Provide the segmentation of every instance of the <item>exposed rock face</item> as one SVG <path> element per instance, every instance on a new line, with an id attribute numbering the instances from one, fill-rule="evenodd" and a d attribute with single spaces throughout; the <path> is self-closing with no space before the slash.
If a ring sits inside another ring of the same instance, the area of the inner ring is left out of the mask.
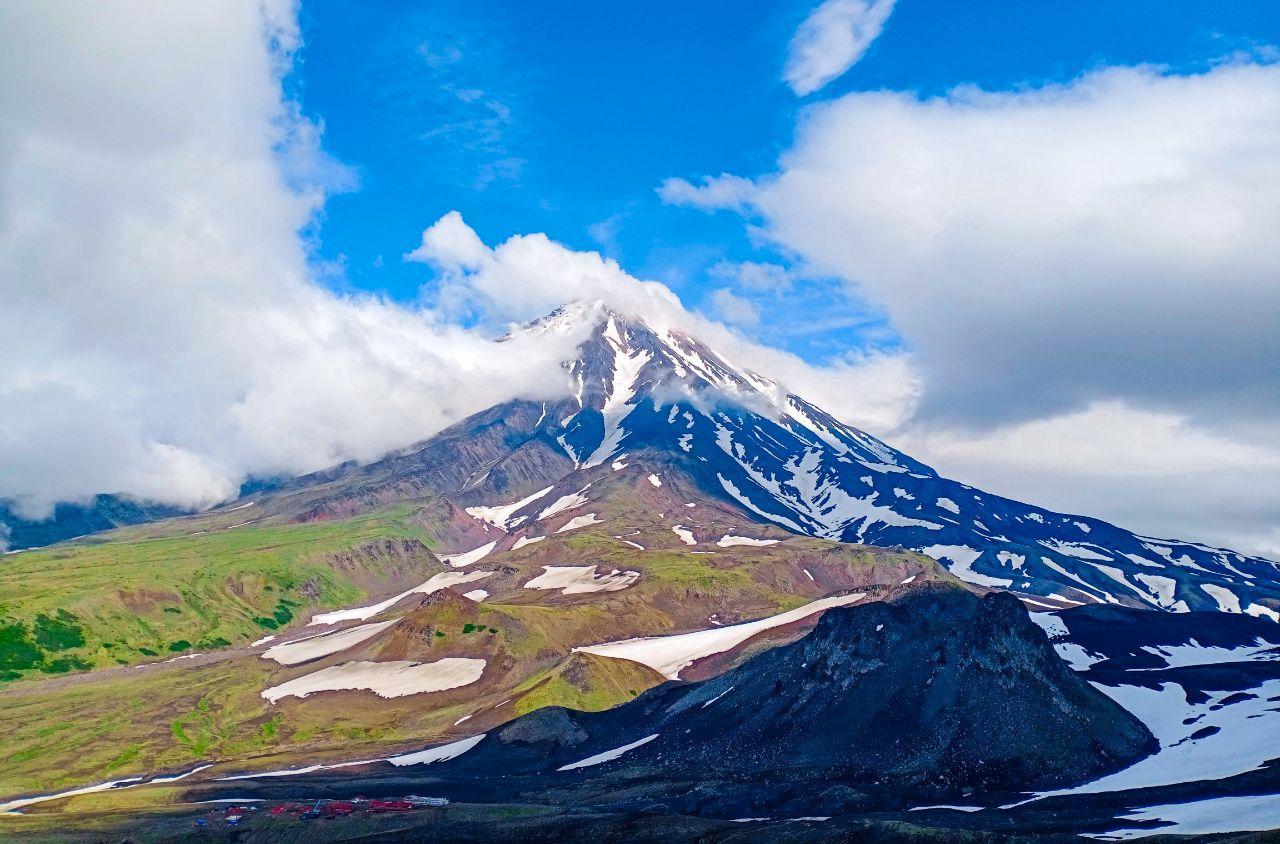
<path id="1" fill-rule="evenodd" d="M 896 601 L 829 610 L 809 637 L 761 655 L 713 680 L 698 684 L 668 683 L 615 710 L 592 714 L 547 710 L 519 719 L 502 732 L 529 736 L 540 752 L 525 750 L 513 759 L 503 738 L 491 739 L 457 762 L 457 770 L 547 771 L 657 735 L 591 772 L 611 784 L 627 780 L 842 781 L 953 789 L 1040 789 L 1076 783 L 1121 767 L 1156 750 L 1155 739 L 1141 722 L 1072 673 L 1017 600 L 1003 592 L 980 598 L 953 588 L 921 589 Z M 560 738 L 582 732 L 589 738 L 569 744 Z"/>

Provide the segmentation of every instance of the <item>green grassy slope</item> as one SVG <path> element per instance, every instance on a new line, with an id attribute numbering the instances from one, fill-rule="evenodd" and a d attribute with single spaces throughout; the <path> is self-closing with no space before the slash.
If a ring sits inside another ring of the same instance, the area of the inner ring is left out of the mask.
<path id="1" fill-rule="evenodd" d="M 441 567 L 426 550 L 432 539 L 411 520 L 418 508 L 403 505 L 346 520 L 288 525 L 248 525 L 202 531 L 194 521 L 190 533 L 152 536 L 144 529 L 129 529 L 84 541 L 0 557 L 0 682 L 31 676 L 132 664 L 246 643 L 293 624 L 308 609 L 341 607 L 365 596 L 365 586 L 408 579 L 419 582 Z M 385 539 L 421 542 L 421 552 L 396 555 L 348 552 Z"/>

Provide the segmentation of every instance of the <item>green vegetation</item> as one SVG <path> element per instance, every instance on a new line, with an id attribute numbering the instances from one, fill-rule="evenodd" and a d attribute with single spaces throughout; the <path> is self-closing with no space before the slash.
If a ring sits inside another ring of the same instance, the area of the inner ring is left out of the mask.
<path id="1" fill-rule="evenodd" d="M 37 645 L 47 651 L 60 651 L 83 646 L 85 642 L 82 629 L 74 623 L 76 620 L 75 616 L 60 607 L 54 618 L 44 614 L 36 614 L 34 629 L 34 637 Z"/>
<path id="2" fill-rule="evenodd" d="M 164 653 L 219 648 L 260 638 L 263 630 L 283 630 L 312 608 L 329 609 L 351 604 L 366 596 L 364 588 L 403 574 L 404 559 L 349 552 L 383 540 L 415 539 L 427 545 L 429 538 L 414 521 L 418 506 L 404 504 L 345 520 L 299 524 L 259 524 L 218 529 L 201 520 L 182 519 L 119 531 L 9 557 L 0 571 L 0 682 L 43 673 L 59 673 L 143 662 Z M 415 559 L 424 579 L 440 569 L 426 549 Z M 342 565 L 334 565 L 334 556 L 345 554 Z"/>
<path id="3" fill-rule="evenodd" d="M 607 535 L 627 518 L 609 514 L 607 526 L 565 534 L 504 557 L 513 565 L 485 582 L 494 595 L 480 604 L 447 592 L 406 610 L 405 620 L 352 653 L 360 658 L 425 660 L 449 656 L 480 656 L 492 667 L 474 687 L 440 695 L 384 700 L 371 694 L 319 695 L 269 704 L 261 690 L 281 681 L 284 669 L 248 651 L 219 654 L 216 660 L 160 661 L 173 655 L 230 648 L 298 624 L 315 610 L 344 607 L 400 589 L 388 585 L 440 572 L 425 525 L 435 524 L 418 501 L 344 520 L 224 527 L 227 517 L 172 520 L 6 558 L 0 576 L 0 778 L 0 795 L 61 789 L 134 774 L 180 771 L 205 762 L 231 762 L 230 768 L 267 768 L 362 758 L 458 736 L 461 730 L 554 704 L 595 711 L 619 704 L 664 680 L 645 665 L 571 651 L 576 645 L 706 626 L 709 615 L 736 621 L 790 609 L 814 598 L 815 585 L 802 571 L 846 573 L 846 582 L 898 582 L 897 566 L 922 564 L 915 556 L 791 536 L 781 545 L 698 554 L 654 544 L 642 554 Z M 595 565 L 640 570 L 637 583 L 621 591 L 572 595 L 519 588 L 532 569 L 551 560 L 558 565 Z M 158 663 L 129 673 L 109 671 L 84 678 L 48 676 L 141 662 Z M 139 789 L 102 800 L 130 800 L 169 793 L 163 789 Z M 476 716 L 465 728 L 455 726 L 461 716 Z"/>
<path id="4" fill-rule="evenodd" d="M 512 708 L 516 714 L 523 714 L 545 706 L 558 705 L 586 711 L 599 711 L 613 707 L 636 696 L 636 688 L 647 689 L 664 682 L 666 678 L 654 670 L 634 662 L 606 658 L 588 654 L 575 654 L 556 668 L 531 678 L 515 690 L 516 698 Z"/>

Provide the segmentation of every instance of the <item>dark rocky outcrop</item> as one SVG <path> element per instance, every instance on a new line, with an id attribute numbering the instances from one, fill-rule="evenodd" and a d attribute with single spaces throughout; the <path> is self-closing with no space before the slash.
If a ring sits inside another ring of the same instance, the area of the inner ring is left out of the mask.
<path id="1" fill-rule="evenodd" d="M 470 769 L 552 773 L 557 768 L 656 734 L 656 738 L 604 765 L 561 776 L 597 777 L 612 783 L 643 779 L 835 781 L 887 784 L 957 791 L 967 788 L 1023 790 L 1056 787 L 1084 781 L 1137 760 L 1156 749 L 1156 741 L 1142 723 L 1069 670 L 1017 600 L 1002 592 L 979 598 L 956 588 L 923 588 L 896 600 L 828 611 L 809 637 L 759 656 L 713 680 L 695 684 L 667 683 L 614 710 L 593 714 L 544 709 L 519 719 L 452 764 L 460 774 Z M 522 750 L 511 753 L 515 735 Z"/>

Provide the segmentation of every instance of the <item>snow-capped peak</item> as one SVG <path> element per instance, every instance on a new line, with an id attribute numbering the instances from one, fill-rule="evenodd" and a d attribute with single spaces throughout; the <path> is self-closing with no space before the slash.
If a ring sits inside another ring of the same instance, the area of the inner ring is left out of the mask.
<path id="1" fill-rule="evenodd" d="M 987 588 L 1002 588 L 1050 601 L 1048 608 L 1088 602 L 1125 603 L 1167 610 L 1216 609 L 1271 617 L 1280 607 L 1276 564 L 1190 543 L 1147 540 L 1098 520 L 1058 514 L 985 493 L 947 478 L 869 434 L 844 423 L 765 376 L 743 367 L 687 332 L 674 327 L 660 327 L 595 302 L 574 304 L 534 324 L 532 331 L 584 331 L 586 338 L 566 367 L 573 382 L 573 396 L 547 416 L 546 430 L 580 469 L 598 466 L 625 452 L 635 456 L 653 449 L 687 467 L 704 489 L 732 501 L 759 518 L 797 532 L 847 541 L 912 548 L 937 558 L 959 578 Z"/>

